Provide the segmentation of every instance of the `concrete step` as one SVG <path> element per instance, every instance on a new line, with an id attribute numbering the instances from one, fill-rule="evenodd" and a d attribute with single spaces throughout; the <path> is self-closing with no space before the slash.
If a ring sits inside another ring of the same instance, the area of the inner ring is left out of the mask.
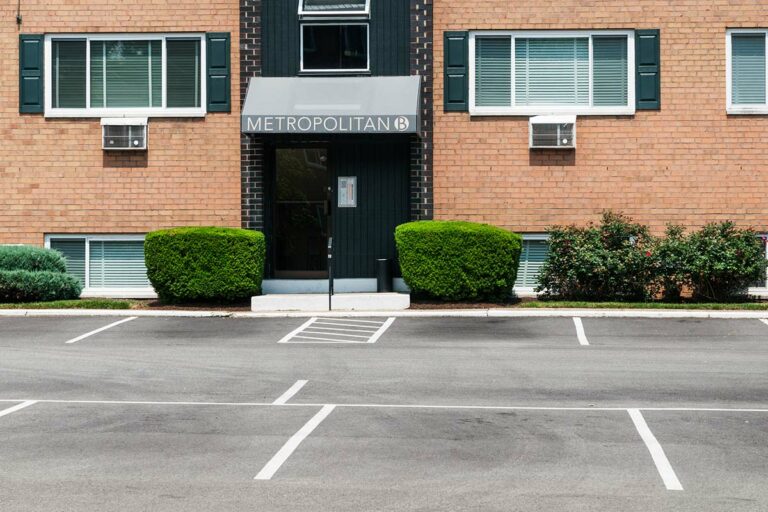
<path id="1" fill-rule="evenodd" d="M 332 295 L 331 303 L 333 311 L 386 311 L 405 310 L 410 307 L 410 294 L 400 293 L 341 293 Z M 329 310 L 329 299 L 327 294 L 269 294 L 252 297 L 252 311 L 259 312 L 277 312 L 284 311 L 321 312 Z"/>

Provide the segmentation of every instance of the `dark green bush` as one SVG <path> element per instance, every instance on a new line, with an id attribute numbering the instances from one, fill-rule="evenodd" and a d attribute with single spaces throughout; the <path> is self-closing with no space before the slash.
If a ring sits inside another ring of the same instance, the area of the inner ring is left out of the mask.
<path id="1" fill-rule="evenodd" d="M 655 294 L 656 273 L 656 259 L 653 254 L 655 240 L 649 233 L 647 227 L 634 223 L 628 218 L 620 214 L 605 212 L 599 225 L 591 225 L 583 228 L 572 226 L 551 228 L 549 232 L 549 256 L 541 271 L 537 291 L 544 292 L 544 297 L 577 300 L 606 301 L 610 300 L 627 301 L 647 300 Z"/>
<path id="2" fill-rule="evenodd" d="M 401 225 L 396 228 L 395 238 L 403 277 L 415 296 L 424 296 L 449 301 L 472 300 L 500 300 L 508 297 L 514 284 L 519 263 L 522 241 L 519 235 L 489 225 L 455 221 L 420 221 Z"/>
<path id="3" fill-rule="evenodd" d="M 78 298 L 82 290 L 82 285 L 76 278 L 60 272 L 16 270 L 0 270 L 0 302 L 29 302 L 74 299 Z"/>
<path id="4" fill-rule="evenodd" d="M 662 294 L 664 300 L 670 302 L 676 302 L 681 300 L 682 293 L 689 287 L 690 277 L 686 269 L 691 256 L 691 246 L 683 228 L 679 226 L 669 225 L 666 231 L 666 236 L 658 241 L 655 251 L 657 282 L 657 288 Z"/>
<path id="5" fill-rule="evenodd" d="M 766 264 L 764 241 L 760 239 L 752 229 L 739 229 L 731 222 L 710 223 L 698 231 L 691 233 L 687 238 L 687 256 L 680 272 L 684 275 L 695 300 L 726 301 L 745 295 L 749 286 L 757 280 L 765 278 Z"/>
<path id="6" fill-rule="evenodd" d="M 65 260 L 61 253 L 52 250 L 34 246 L 0 246 L 0 270 L 10 270 L 43 271 L 64 273 L 66 270 Z"/>
<path id="7" fill-rule="evenodd" d="M 170 303 L 207 301 L 214 302 L 232 302 L 260 294 L 264 270 L 265 250 L 265 239 L 262 233 L 243 229 L 210 227 L 186 227 L 157 231 L 147 234 L 145 241 L 145 260 L 149 278 L 161 301 Z"/>

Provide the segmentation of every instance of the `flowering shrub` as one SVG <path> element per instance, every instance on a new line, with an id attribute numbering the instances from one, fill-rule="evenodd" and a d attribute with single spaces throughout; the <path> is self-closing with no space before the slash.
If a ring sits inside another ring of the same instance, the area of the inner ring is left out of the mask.
<path id="1" fill-rule="evenodd" d="M 610 212 L 604 212 L 600 225 L 592 225 L 582 228 L 572 226 L 552 228 L 549 232 L 549 256 L 540 273 L 537 291 L 543 292 L 545 297 L 555 297 L 574 300 L 645 300 L 652 297 L 655 293 L 657 259 L 653 253 L 657 242 L 649 233 L 647 227 L 632 222 L 628 217 Z"/>

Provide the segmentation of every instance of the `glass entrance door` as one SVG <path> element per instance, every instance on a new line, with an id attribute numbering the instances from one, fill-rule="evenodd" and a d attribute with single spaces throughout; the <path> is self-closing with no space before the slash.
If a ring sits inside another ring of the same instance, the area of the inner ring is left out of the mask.
<path id="1" fill-rule="evenodd" d="M 327 150 L 319 148 L 276 148 L 275 251 L 275 278 L 327 278 L 327 245 L 329 229 L 329 173 L 327 163 Z"/>

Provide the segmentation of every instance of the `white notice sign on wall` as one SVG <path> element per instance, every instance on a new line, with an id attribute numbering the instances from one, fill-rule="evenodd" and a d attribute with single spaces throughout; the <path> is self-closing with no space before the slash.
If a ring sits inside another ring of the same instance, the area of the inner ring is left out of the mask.
<path id="1" fill-rule="evenodd" d="M 338 208 L 355 208 L 357 205 L 357 177 L 340 177 L 338 179 Z"/>

